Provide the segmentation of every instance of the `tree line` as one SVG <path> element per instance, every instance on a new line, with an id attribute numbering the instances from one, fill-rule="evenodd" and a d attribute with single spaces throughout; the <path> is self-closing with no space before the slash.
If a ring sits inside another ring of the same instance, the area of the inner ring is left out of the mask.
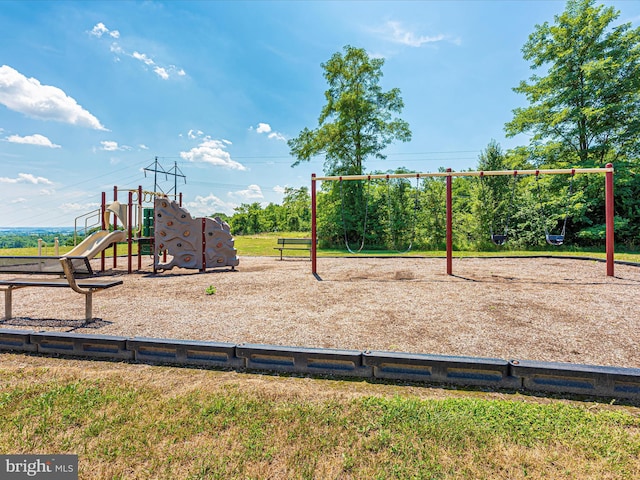
<path id="1" fill-rule="evenodd" d="M 506 248 L 540 248 L 546 244 L 546 234 L 560 234 L 566 224 L 564 243 L 581 247 L 598 247 L 603 245 L 605 237 L 604 174 L 577 174 L 573 177 L 569 175 L 458 177 L 452 177 L 453 207 L 452 227 L 454 248 L 458 250 L 484 250 L 496 248 L 490 234 L 507 234 Z M 405 251 L 410 248 L 424 250 L 444 249 L 446 238 L 446 181 L 444 177 L 422 177 L 418 179 L 402 178 L 323 182 L 317 194 L 317 231 L 321 247 L 377 250 Z M 281 231 L 310 231 L 311 205 L 308 186 L 297 189 L 288 188 L 282 205 L 270 204 L 264 207 L 257 203 L 240 205 L 228 220 L 234 235 Z M 637 249 L 640 236 L 640 197 L 633 194 L 640 191 L 639 177 L 630 177 L 618 170 L 616 177 L 617 208 L 628 208 L 627 216 L 615 215 L 616 242 L 630 250 Z M 497 142 L 491 141 L 479 157 L 474 170 L 532 170 L 540 167 L 517 151 L 503 152 Z M 375 175 L 418 173 L 403 168 L 392 171 L 371 173 Z"/>
<path id="2" fill-rule="evenodd" d="M 513 118 L 504 125 L 508 137 L 526 133 L 530 143 L 502 153 L 498 143 L 491 141 L 479 157 L 478 170 L 581 168 L 602 167 L 611 162 L 615 168 L 615 240 L 635 249 L 640 239 L 640 186 L 638 175 L 640 147 L 640 28 L 632 28 L 631 23 L 615 24 L 621 12 L 589 0 L 568 0 L 564 11 L 549 22 L 536 26 L 521 50 L 535 73 L 512 89 L 525 97 L 530 105 L 513 110 Z M 482 247 L 490 231 L 508 230 L 510 242 L 516 246 L 541 244 L 541 232 L 556 230 L 567 222 L 567 241 L 579 245 L 600 245 L 604 236 L 604 182 L 595 175 L 579 175 L 571 182 L 566 176 L 538 178 L 487 177 L 483 182 L 454 177 L 454 240 L 459 246 Z M 347 46 L 322 65 L 328 86 L 316 129 L 305 128 L 288 143 L 295 165 L 324 156 L 324 175 L 364 175 L 367 158 L 385 159 L 384 148 L 394 141 L 411 141 L 410 126 L 398 116 L 404 107 L 399 88 L 383 91 L 380 84 L 384 59 L 370 58 L 365 49 Z M 357 247 L 364 242 L 386 248 L 401 248 L 412 240 L 418 246 L 439 247 L 444 239 L 443 180 L 426 178 L 414 186 L 409 181 L 324 183 L 318 197 L 318 232 L 328 245 L 337 245 L 342 240 Z"/>

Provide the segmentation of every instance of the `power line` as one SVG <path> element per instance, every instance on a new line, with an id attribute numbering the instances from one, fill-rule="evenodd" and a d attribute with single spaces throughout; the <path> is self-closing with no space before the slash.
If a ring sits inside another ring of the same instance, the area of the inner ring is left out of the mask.
<path id="1" fill-rule="evenodd" d="M 177 181 L 178 177 L 183 178 L 186 185 L 186 177 L 178 167 L 176 162 L 174 160 L 174 167 L 167 171 L 160 165 L 158 161 L 158 157 L 156 155 L 153 165 L 152 169 L 150 164 L 150 166 L 144 168 L 145 176 L 147 171 L 154 173 L 154 192 L 160 192 L 168 195 L 173 191 L 176 196 L 177 194 Z M 157 177 L 158 173 L 164 174 L 166 179 L 169 175 L 174 177 L 174 187 L 167 192 L 164 192 L 158 184 Z"/>

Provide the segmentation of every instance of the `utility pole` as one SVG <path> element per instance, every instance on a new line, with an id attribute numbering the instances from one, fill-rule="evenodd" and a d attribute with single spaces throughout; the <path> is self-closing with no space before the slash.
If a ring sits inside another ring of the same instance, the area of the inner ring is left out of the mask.
<path id="1" fill-rule="evenodd" d="M 180 177 L 184 179 L 186 185 L 186 177 L 177 165 L 177 161 L 174 161 L 174 167 L 166 171 L 158 161 L 158 157 L 156 155 L 154 161 L 150 166 L 144 168 L 145 176 L 146 178 L 146 172 L 154 172 L 154 192 L 159 192 L 168 196 L 173 192 L 174 196 L 177 196 L 177 178 Z M 158 183 L 157 176 L 158 178 L 158 173 L 165 175 L 165 180 L 168 180 L 168 176 L 174 176 L 174 187 L 165 192 Z"/>

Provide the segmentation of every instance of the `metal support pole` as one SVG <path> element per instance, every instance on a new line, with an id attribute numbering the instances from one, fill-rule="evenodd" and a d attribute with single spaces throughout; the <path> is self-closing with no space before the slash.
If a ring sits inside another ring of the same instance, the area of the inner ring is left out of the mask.
<path id="1" fill-rule="evenodd" d="M 447 275 L 452 275 L 452 177 L 447 175 L 446 180 L 446 249 Z M 451 172 L 451 168 L 447 168 L 446 172 Z"/>
<path id="2" fill-rule="evenodd" d="M 85 318 L 87 321 L 91 321 L 93 317 L 92 314 L 92 296 L 93 290 L 90 289 L 85 295 Z"/>
<path id="3" fill-rule="evenodd" d="M 5 298 L 5 315 L 3 319 L 4 320 L 8 320 L 12 318 L 12 293 L 13 287 L 9 286 L 4 290 Z"/>
<path id="4" fill-rule="evenodd" d="M 115 269 L 117 266 L 117 242 L 113 242 L 113 268 Z M 113 221 L 114 231 L 116 231 L 118 218 L 114 214 L 113 218 L 115 219 Z M 114 186 L 114 202 L 117 201 L 117 186 Z M 107 228 L 109 227 L 107 224 Z"/>
<path id="5" fill-rule="evenodd" d="M 315 276 L 317 273 L 317 241 L 316 218 L 316 175 L 314 172 L 312 175 L 311 188 L 311 250 L 312 272 Z"/>
<path id="6" fill-rule="evenodd" d="M 144 224 L 143 205 L 143 195 L 142 186 L 139 186 L 138 189 L 138 228 L 139 234 L 138 232 L 138 237 L 142 237 L 142 232 Z M 138 250 L 137 254 L 138 268 L 137 266 L 139 272 L 142 267 L 142 255 L 140 246 L 140 242 L 138 242 Z M 155 260 L 155 254 L 154 257 Z"/>
<path id="7" fill-rule="evenodd" d="M 205 272 L 207 267 L 206 260 L 206 235 L 205 231 L 206 225 L 206 218 L 202 216 L 201 227 L 201 233 L 202 247 L 201 245 L 202 253 L 202 263 L 201 272 Z"/>
<path id="8" fill-rule="evenodd" d="M 128 242 L 128 249 L 127 253 L 128 261 L 128 273 L 131 274 L 132 272 L 132 243 L 133 241 L 132 236 L 133 204 L 133 192 L 129 190 L 128 195 L 128 236 L 127 234 Z"/>
<path id="9" fill-rule="evenodd" d="M 104 230 L 106 229 L 105 221 L 106 203 L 106 192 L 102 192 L 101 201 L 101 229 Z M 101 272 L 105 272 L 105 250 L 102 250 L 101 255 Z"/>
<path id="10" fill-rule="evenodd" d="M 614 247 L 615 243 L 614 238 L 614 184 L 613 171 L 607 171 L 605 177 L 605 201 L 606 223 L 606 254 L 607 276 L 614 276 Z M 613 165 L 610 163 L 605 166 L 612 169 Z"/>

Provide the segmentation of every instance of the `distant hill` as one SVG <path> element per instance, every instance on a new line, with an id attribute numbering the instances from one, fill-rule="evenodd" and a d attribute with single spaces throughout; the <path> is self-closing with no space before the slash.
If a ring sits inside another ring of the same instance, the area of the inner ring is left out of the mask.
<path id="1" fill-rule="evenodd" d="M 60 245 L 73 245 L 74 227 L 0 227 L 0 248 L 21 248 L 34 247 L 38 245 L 38 239 L 42 239 L 47 244 L 53 244 L 57 236 Z"/>

